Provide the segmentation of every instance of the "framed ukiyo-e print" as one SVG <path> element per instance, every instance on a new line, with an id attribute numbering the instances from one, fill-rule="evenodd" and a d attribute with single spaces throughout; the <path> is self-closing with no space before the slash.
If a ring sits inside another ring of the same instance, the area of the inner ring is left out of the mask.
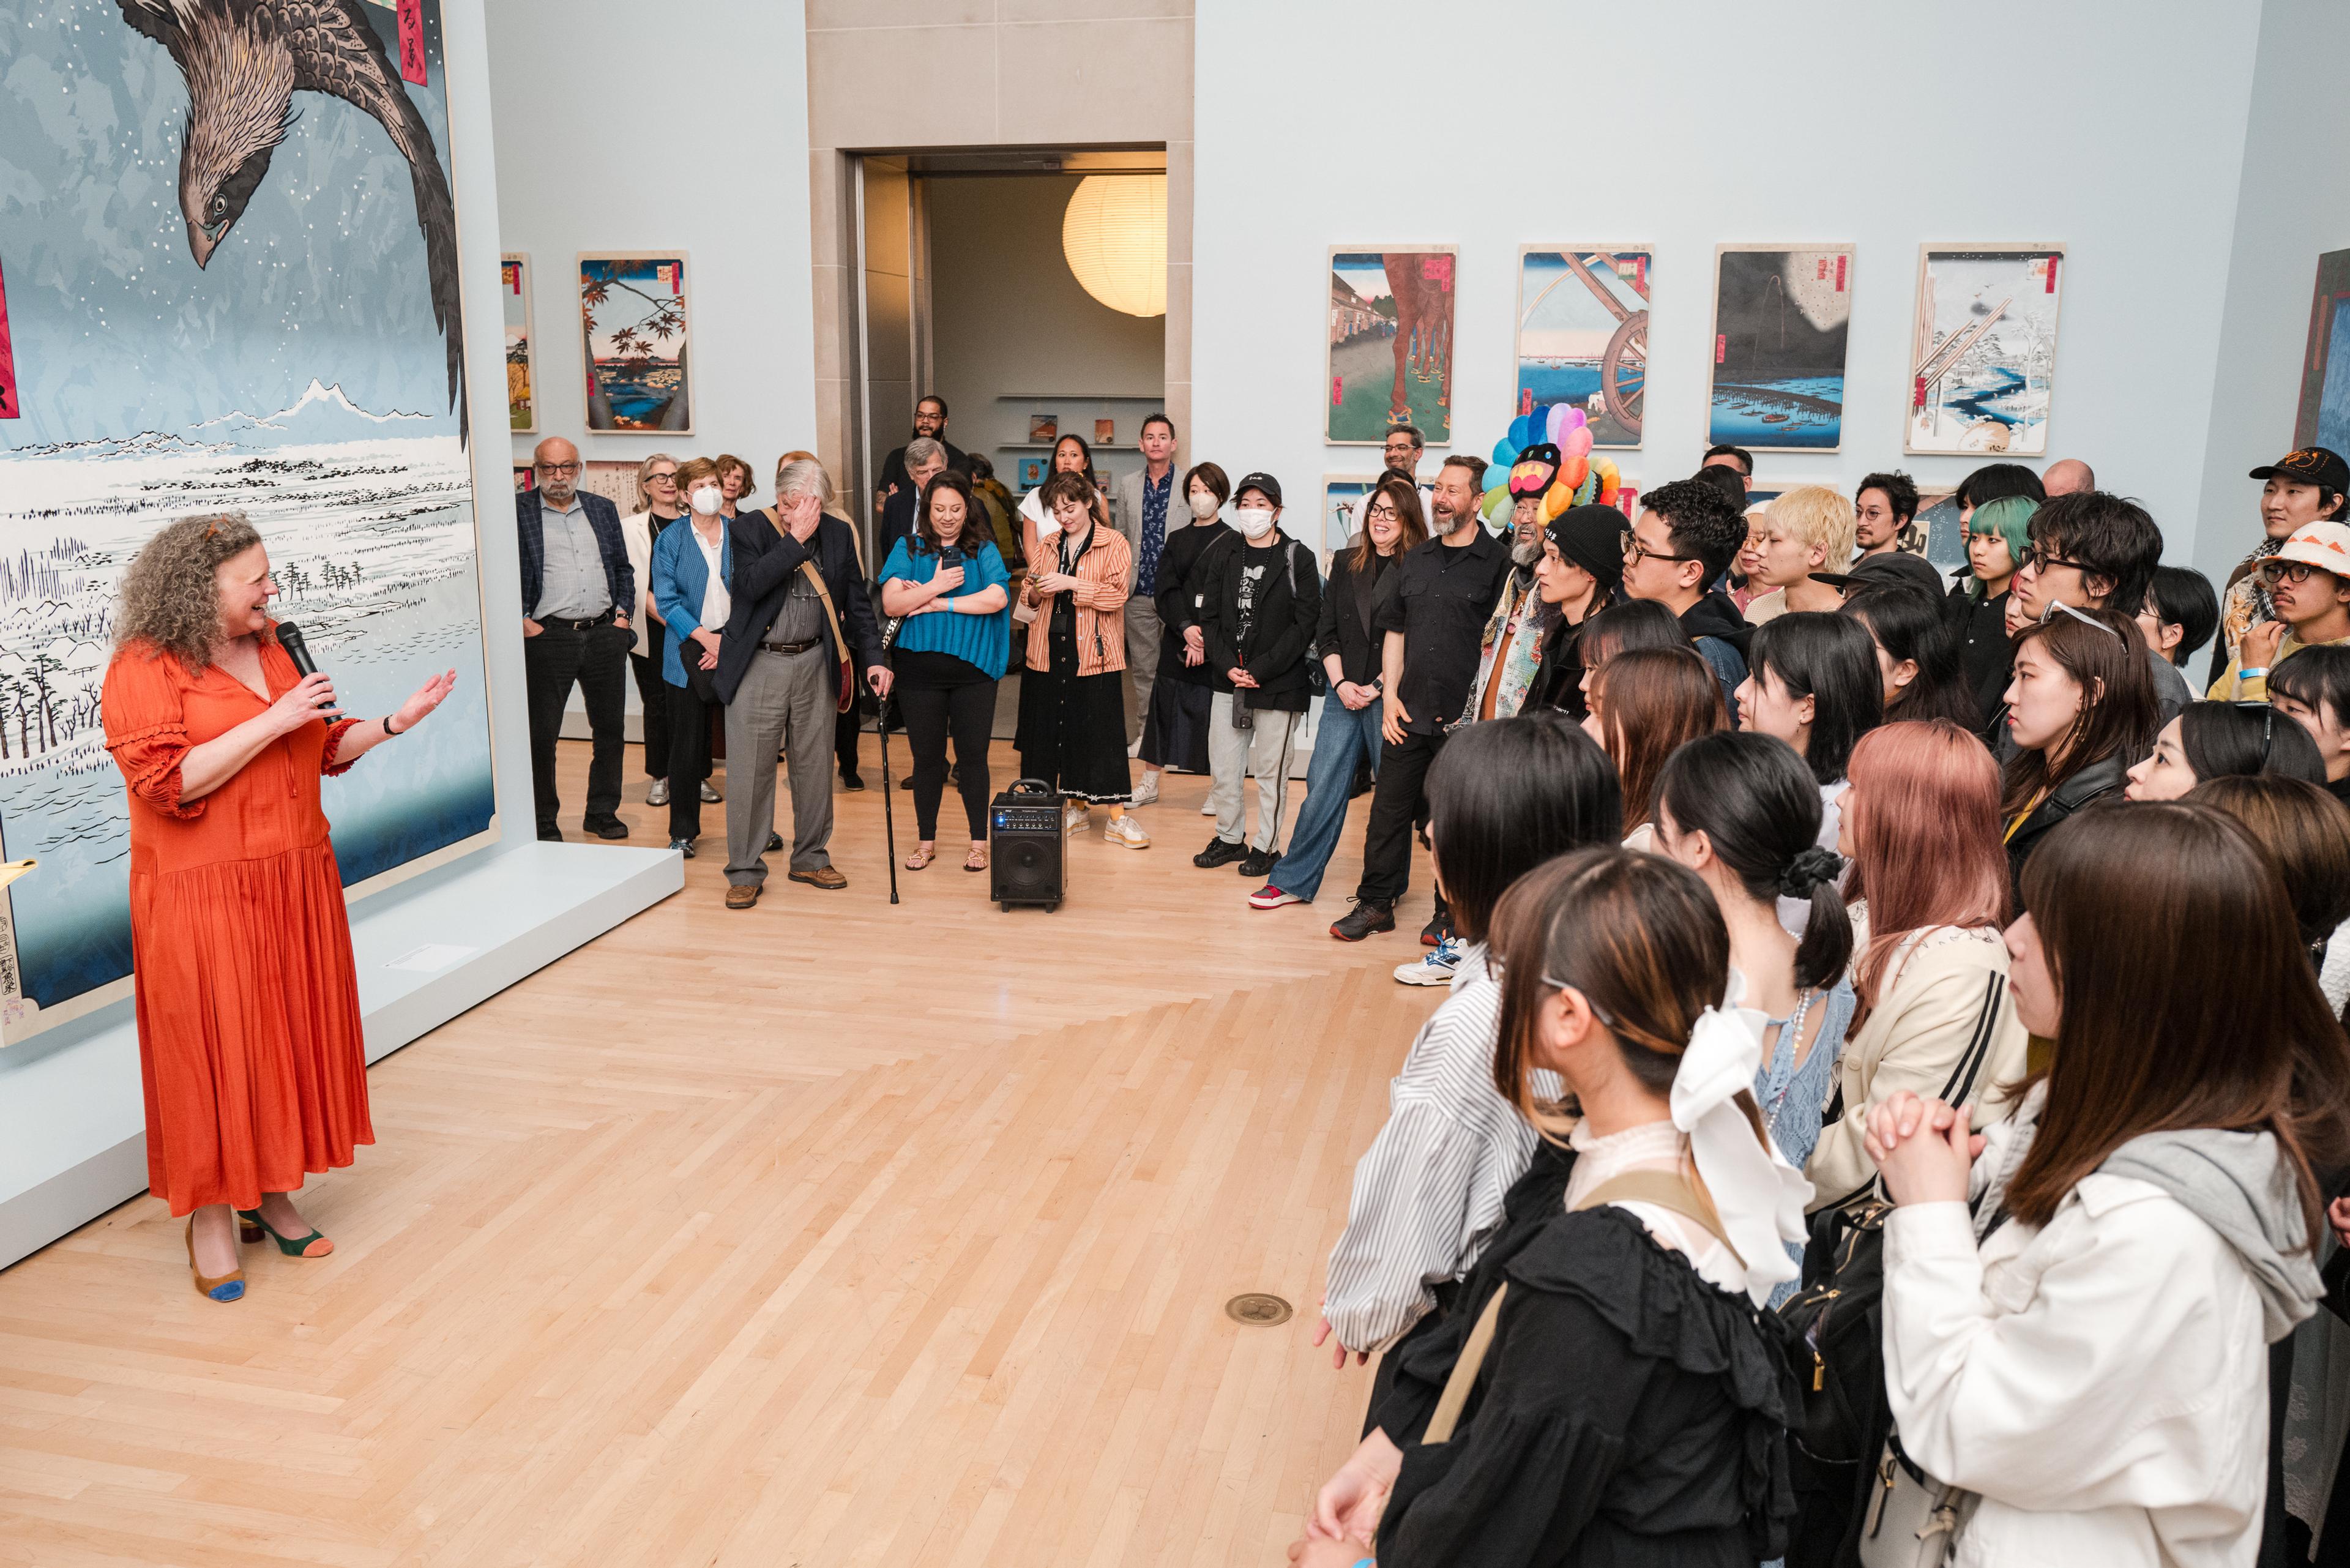
<path id="1" fill-rule="evenodd" d="M 44 188 L 160 194 L 88 206 L 0 192 L 15 395 L 0 424 L 0 859 L 36 862 L 0 897 L 0 1039 L 15 1042 L 128 993 L 131 962 L 125 784 L 105 746 L 100 704 L 124 568 L 151 536 L 182 516 L 242 511 L 261 534 L 279 591 L 271 614 L 299 625 L 349 712 L 389 712 L 431 675 L 455 669 L 455 691 L 389 766 L 325 780 L 321 797 L 347 893 L 400 878 L 490 841 L 496 834 L 455 207 L 440 0 L 337 9 L 332 70 L 317 69 L 317 36 L 287 29 L 259 38 L 255 98 L 218 105 L 219 81 L 174 63 L 203 55 L 186 34 L 225 12 L 137 1 L 77 10 L 75 24 L 17 27 L 10 64 L 71 86 L 72 116 L 21 119 L 10 160 L 42 168 Z M 228 178 L 187 173 L 183 138 L 215 108 L 284 128 L 269 156 Z M 212 180 L 182 196 L 208 221 L 183 220 L 172 180 Z"/>
<path id="2" fill-rule="evenodd" d="M 1357 510 L 1365 496 L 1378 484 L 1378 475 L 1326 475 L 1323 483 L 1322 522 L 1315 543 L 1326 573 L 1333 554 L 1347 548 L 1355 532 Z"/>
<path id="3" fill-rule="evenodd" d="M 1329 254 L 1326 441 L 1329 444 L 1381 444 L 1388 429 L 1407 422 L 1417 427 L 1430 447 L 1451 444 L 1455 254 L 1451 247 L 1421 247 L 1382 251 L 1334 248 Z"/>
<path id="4" fill-rule="evenodd" d="M 2294 441 L 2295 447 L 2324 446 L 2337 452 L 2350 452 L 2350 250 L 2328 253 L 2319 255 L 2310 328 L 2298 403 Z"/>
<path id="5" fill-rule="evenodd" d="M 1854 273 L 1854 248 L 1848 244 L 1726 244 L 1718 246 L 1707 441 L 1754 449 L 1830 451 L 1839 449 Z"/>
<path id="6" fill-rule="evenodd" d="M 533 434 L 537 432 L 536 378 L 533 358 L 535 346 L 532 319 L 530 264 L 525 254 L 509 253 L 502 256 L 500 296 L 504 317 L 504 347 L 510 433 Z"/>
<path id="7" fill-rule="evenodd" d="M 1563 402 L 1584 410 L 1597 448 L 1638 448 L 1642 442 L 1652 254 L 1648 247 L 1527 246 L 1520 251 L 1515 335 L 1516 415 L 1529 415 Z"/>
<path id="8" fill-rule="evenodd" d="M 683 252 L 666 253 L 582 253 L 578 257 L 579 294 L 585 356 L 588 430 L 604 433 L 691 434 L 689 264 Z"/>
<path id="9" fill-rule="evenodd" d="M 1986 246 L 1928 244 L 1920 251 L 1905 419 L 1905 452 L 1913 454 L 1990 454 L 2012 458 L 2045 456 L 2064 266 L 2063 246 L 2051 244 Z"/>

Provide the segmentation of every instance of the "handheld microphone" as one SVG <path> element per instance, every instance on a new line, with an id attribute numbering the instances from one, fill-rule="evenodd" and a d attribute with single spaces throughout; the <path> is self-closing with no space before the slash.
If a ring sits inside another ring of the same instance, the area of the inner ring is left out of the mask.
<path id="1" fill-rule="evenodd" d="M 320 673 L 315 659 L 307 646 L 307 641 L 299 628 L 293 623 L 280 622 L 276 628 L 278 644 L 296 669 L 298 675 L 305 679 Z M 325 707 L 329 704 L 322 702 L 319 706 Z"/>

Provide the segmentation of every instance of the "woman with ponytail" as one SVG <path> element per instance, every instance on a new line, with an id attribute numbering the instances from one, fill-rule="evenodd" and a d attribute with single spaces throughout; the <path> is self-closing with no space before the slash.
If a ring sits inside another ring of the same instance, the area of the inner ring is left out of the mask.
<path id="1" fill-rule="evenodd" d="M 1775 1285 L 1796 1275 L 1784 1244 L 1800 1238 L 1806 1182 L 1771 1147 L 1750 1088 L 1760 1061 L 1754 1033 L 1727 1005 L 1731 937 L 1703 882 L 1664 857 L 1598 848 L 1551 859 L 1512 885 L 1493 919 L 1503 999 L 1492 1086 L 1547 1138 L 1574 1151 L 1562 1200 L 1500 1267 L 1479 1267 L 1443 1331 L 1409 1345 L 1381 1421 L 1322 1490 L 1292 1560 L 1302 1568 L 1416 1568 L 1437 1564 L 1751 1564 L 1780 1555 L 1792 1511 L 1784 1434 L 1799 1398 L 1790 1369 L 1758 1311 Z"/>
<path id="2" fill-rule="evenodd" d="M 1712 894 L 1729 931 L 1731 967 L 1744 983 L 1738 1005 L 1760 1012 L 1762 1058 L 1754 1092 L 1773 1144 L 1788 1161 L 1801 1168 L 1816 1142 L 1856 997 L 1843 977 L 1852 949 L 1852 929 L 1837 884 L 1844 862 L 1816 845 L 1823 805 L 1805 761 L 1783 742 L 1751 732 L 1721 732 L 1690 742 L 1672 755 L 1658 785 L 1658 850 L 1696 873 Z M 1781 924 L 1778 899 L 1794 899 L 1808 911 L 1799 938 Z M 1790 1280 L 1774 1293 L 1773 1305 L 1795 1288 Z"/>
<path id="3" fill-rule="evenodd" d="M 1852 754 L 1838 845 L 1851 865 L 1846 887 L 1857 927 L 1866 927 L 1852 980 L 1858 1004 L 1835 1080 L 1842 1115 L 1825 1126 L 1806 1166 L 1819 1208 L 1848 1202 L 1870 1193 L 1877 1172 L 1865 1147 L 1866 1114 L 1898 1090 L 1973 1106 L 1978 1126 L 1993 1119 L 1981 1103 L 2025 1073 L 2028 1039 L 2009 995 L 2009 959 L 2001 933 L 2008 908 L 2007 861 L 2000 841 L 2000 777 L 1989 751 L 1973 734 L 1947 721 L 1889 724 L 1865 735 Z"/>

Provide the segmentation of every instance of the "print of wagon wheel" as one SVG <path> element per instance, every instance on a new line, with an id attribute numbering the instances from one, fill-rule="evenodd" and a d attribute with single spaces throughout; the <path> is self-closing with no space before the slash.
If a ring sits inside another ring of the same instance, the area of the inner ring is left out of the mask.
<path id="1" fill-rule="evenodd" d="M 1601 370 L 1602 390 L 1608 413 L 1635 439 L 1640 437 L 1644 402 L 1646 367 L 1646 338 L 1648 313 L 1644 310 L 1631 314 L 1613 334 L 1604 352 Z"/>

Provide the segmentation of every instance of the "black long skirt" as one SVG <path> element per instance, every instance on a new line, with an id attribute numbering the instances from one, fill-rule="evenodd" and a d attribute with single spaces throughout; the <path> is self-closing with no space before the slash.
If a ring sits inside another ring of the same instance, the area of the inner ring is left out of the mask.
<path id="1" fill-rule="evenodd" d="M 1159 677 L 1154 683 L 1148 707 L 1138 755 L 1145 763 L 1202 774 L 1210 773 L 1209 741 L 1213 691 L 1211 687 L 1171 676 L 1162 656 Z"/>
<path id="2" fill-rule="evenodd" d="M 1053 784 L 1065 795 L 1093 803 L 1121 804 L 1129 801 L 1132 788 L 1125 746 L 1124 671 L 1107 670 L 1093 676 L 1079 676 L 1073 613 L 1065 596 L 1044 626 L 1049 638 L 1049 670 L 1023 671 L 1016 746 L 1022 757 L 1022 776 Z M 1037 635 L 1038 625 L 1031 625 L 1030 636 Z"/>

